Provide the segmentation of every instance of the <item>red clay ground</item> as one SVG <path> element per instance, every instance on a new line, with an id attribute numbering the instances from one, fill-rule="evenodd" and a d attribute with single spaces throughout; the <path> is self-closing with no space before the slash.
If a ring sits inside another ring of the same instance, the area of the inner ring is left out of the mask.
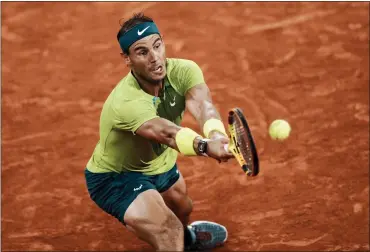
<path id="1" fill-rule="evenodd" d="M 149 246 L 138 240 L 117 221 L 102 211 L 89 199 L 83 175 L 84 168 L 98 139 L 98 122 L 102 104 L 112 88 L 128 71 L 119 57 L 119 47 L 115 39 L 119 26 L 117 21 L 141 10 L 155 19 L 164 35 L 168 56 L 195 60 L 202 68 L 213 95 L 214 101 L 225 119 L 229 108 L 237 106 L 244 110 L 256 139 L 261 159 L 261 174 L 253 179 L 247 179 L 242 173 L 235 161 L 220 165 L 213 161 L 202 158 L 179 158 L 179 166 L 185 177 L 195 207 L 192 220 L 207 219 L 221 223 L 228 227 L 230 235 L 227 244 L 216 251 L 245 250 L 369 250 L 369 71 L 369 3 L 225 3 L 157 3 L 153 2 L 127 3 L 61 3 L 14 3 L 4 2 L 2 6 L 2 191 L 1 245 L 3 250 L 85 251 L 90 250 L 148 250 Z M 267 134 L 268 124 L 277 117 L 287 119 L 293 127 L 292 136 L 282 143 L 270 140 Z M 198 128 L 187 113 L 184 125 Z"/>

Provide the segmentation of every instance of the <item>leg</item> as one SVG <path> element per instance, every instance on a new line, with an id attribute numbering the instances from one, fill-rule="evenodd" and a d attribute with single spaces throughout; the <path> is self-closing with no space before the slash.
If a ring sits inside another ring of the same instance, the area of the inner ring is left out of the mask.
<path id="1" fill-rule="evenodd" d="M 185 248 L 193 251 L 193 249 L 197 250 L 210 249 L 223 244 L 227 239 L 228 234 L 226 228 L 223 226 L 214 222 L 206 221 L 197 221 L 188 225 L 190 215 L 193 209 L 191 200 L 187 194 L 186 184 L 182 175 L 178 172 L 176 167 L 176 172 L 179 177 L 177 181 L 169 188 L 161 194 L 166 204 L 176 215 L 181 221 L 184 227 Z"/>
<path id="2" fill-rule="evenodd" d="M 134 231 L 138 237 L 152 245 L 156 250 L 165 251 L 183 251 L 184 247 L 184 243 L 183 236 L 184 238 L 183 227 L 180 221 L 166 205 L 161 196 L 156 190 L 148 190 L 136 196 L 137 197 L 129 206 L 124 216 L 124 221 L 130 230 Z"/>
<path id="3" fill-rule="evenodd" d="M 185 228 L 188 224 L 190 215 L 193 209 L 192 200 L 188 197 L 187 192 L 186 185 L 184 179 L 180 173 L 180 176 L 176 183 L 169 188 L 169 189 L 162 193 L 161 194 L 166 204 L 175 214 L 180 220 Z"/>
<path id="4" fill-rule="evenodd" d="M 188 197 L 187 192 L 186 185 L 183 176 L 179 173 L 179 177 L 177 181 L 167 190 L 162 193 L 161 194 L 167 206 L 172 210 L 182 223 L 184 230 L 184 242 L 185 248 L 192 244 L 196 236 L 192 235 L 188 228 L 189 221 L 190 215 L 193 209 L 192 200 Z"/>

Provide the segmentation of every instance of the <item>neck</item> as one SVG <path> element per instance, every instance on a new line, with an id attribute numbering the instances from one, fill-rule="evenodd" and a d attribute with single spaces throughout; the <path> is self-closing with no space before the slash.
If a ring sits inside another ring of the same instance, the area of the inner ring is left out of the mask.
<path id="1" fill-rule="evenodd" d="M 151 95 L 155 96 L 159 96 L 159 94 L 163 86 L 163 80 L 161 80 L 157 82 L 151 82 L 147 80 L 146 80 L 133 72 L 132 73 L 133 75 L 136 79 L 142 90 Z"/>

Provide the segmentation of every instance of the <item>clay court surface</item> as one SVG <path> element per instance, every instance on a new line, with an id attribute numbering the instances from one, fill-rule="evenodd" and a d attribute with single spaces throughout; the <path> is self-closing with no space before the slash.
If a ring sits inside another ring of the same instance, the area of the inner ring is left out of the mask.
<path id="1" fill-rule="evenodd" d="M 25 3 L 1 3 L 2 83 L 2 105 L 1 243 L 3 251 L 45 250 L 50 251 L 97 251 L 150 250 L 149 246 L 140 241 L 125 229 L 117 220 L 100 210 L 89 198 L 82 173 L 98 139 L 98 121 L 103 103 L 113 87 L 128 71 L 120 57 L 116 34 L 119 28 L 118 20 L 141 10 L 155 19 L 164 37 L 168 57 L 192 59 L 200 65 L 213 95 L 214 102 L 225 120 L 229 109 L 236 106 L 242 108 L 252 129 L 260 156 L 261 175 L 252 179 L 246 178 L 234 160 L 220 165 L 215 161 L 198 157 L 180 157 L 178 163 L 187 183 L 189 193 L 194 202 L 193 220 L 205 219 L 221 223 L 229 229 L 229 239 L 225 246 L 215 251 L 279 250 L 369 250 L 369 3 L 226 3 L 164 3 L 149 2 L 133 3 L 104 2 L 80 3 Z M 271 141 L 267 133 L 269 123 L 276 118 L 288 119 L 293 129 L 291 137 L 285 142 Z M 197 125 L 187 113 L 183 125 L 199 130 Z"/>

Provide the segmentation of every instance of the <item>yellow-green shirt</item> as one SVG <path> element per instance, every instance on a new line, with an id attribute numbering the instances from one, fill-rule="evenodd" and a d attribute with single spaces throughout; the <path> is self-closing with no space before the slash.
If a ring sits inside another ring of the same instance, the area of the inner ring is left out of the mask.
<path id="1" fill-rule="evenodd" d="M 202 71 L 196 63 L 192 61 L 183 59 L 173 59 L 169 58 L 166 63 L 167 69 L 167 74 L 164 83 L 164 93 L 159 97 L 152 96 L 141 89 L 137 81 L 131 72 L 117 84 L 108 97 L 103 106 L 100 118 L 100 138 L 90 159 L 87 164 L 87 170 L 97 173 L 112 172 L 138 171 L 148 175 L 153 175 L 163 173 L 171 169 L 174 165 L 178 155 L 177 151 L 165 145 L 154 142 L 135 134 L 135 131 L 145 122 L 154 118 L 161 117 L 169 120 L 178 125 L 180 125 L 185 109 L 185 94 L 189 89 L 198 84 L 204 83 L 204 79 Z"/>

